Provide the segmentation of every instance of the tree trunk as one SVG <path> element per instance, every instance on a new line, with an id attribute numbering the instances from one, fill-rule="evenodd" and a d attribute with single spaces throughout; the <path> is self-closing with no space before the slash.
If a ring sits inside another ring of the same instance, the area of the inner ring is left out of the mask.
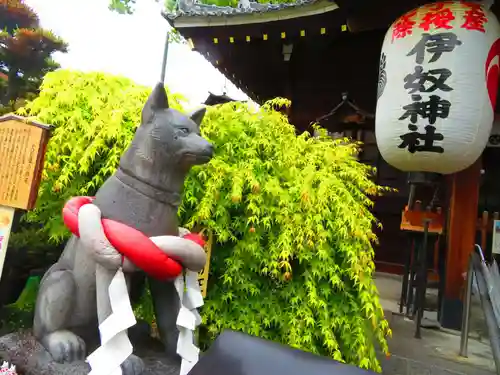
<path id="1" fill-rule="evenodd" d="M 8 75 L 7 90 L 5 95 L 2 99 L 2 103 L 4 106 L 8 106 L 10 102 L 16 99 L 18 94 L 19 88 L 18 70 L 12 69 L 10 69 Z"/>

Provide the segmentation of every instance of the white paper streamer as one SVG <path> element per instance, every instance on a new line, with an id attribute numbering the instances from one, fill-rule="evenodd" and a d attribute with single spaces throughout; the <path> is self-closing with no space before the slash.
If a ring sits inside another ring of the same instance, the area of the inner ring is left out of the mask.
<path id="1" fill-rule="evenodd" d="M 101 221 L 101 212 L 99 208 L 91 203 L 81 207 L 78 213 L 78 223 L 81 241 L 90 252 L 91 256 L 97 261 L 96 268 L 96 284 L 100 281 L 105 283 L 109 282 L 108 295 L 111 309 L 111 313 L 99 327 L 101 342 L 101 346 L 86 358 L 91 367 L 90 375 L 121 375 L 122 373 L 120 365 L 132 354 L 133 348 L 127 333 L 127 329 L 135 325 L 136 321 L 130 302 L 125 278 L 121 265 L 122 261 L 119 253 L 106 238 Z M 124 263 L 125 270 L 132 271 L 135 267 L 127 259 Z M 112 276 L 113 269 L 117 269 L 116 273 Z"/>
<path id="2" fill-rule="evenodd" d="M 179 276 L 175 281 L 175 286 L 181 302 L 181 306 L 176 323 L 179 330 L 179 334 L 177 346 L 177 354 L 182 358 L 180 375 L 186 375 L 193 367 L 198 362 L 200 349 L 194 343 L 194 332 L 201 323 L 201 318 L 196 308 L 203 306 L 203 299 L 198 281 L 198 274 L 192 271 L 188 271 L 183 275 Z"/>
<path id="3" fill-rule="evenodd" d="M 132 354 L 133 348 L 127 333 L 127 329 L 135 325 L 136 321 L 130 302 L 125 278 L 121 268 L 116 273 L 111 282 L 109 288 L 109 295 L 111 307 L 113 312 L 99 327 L 101 338 L 101 346 L 88 356 L 87 361 L 90 365 L 92 369 L 89 375 L 121 375 L 122 373 L 120 365 Z"/>
<path id="4" fill-rule="evenodd" d="M 124 274 L 120 266 L 110 283 L 108 291 L 112 313 L 99 327 L 102 345 L 86 358 L 91 367 L 90 375 L 121 375 L 122 373 L 120 365 L 132 354 L 133 348 L 127 333 L 127 329 L 135 325 L 136 321 L 130 302 L 127 286 Z M 202 321 L 197 309 L 203 305 L 203 299 L 198 282 L 198 273 L 186 270 L 185 275 L 180 275 L 174 282 L 181 304 L 176 324 L 179 330 L 179 336 L 177 346 L 177 354 L 182 358 L 180 375 L 186 375 L 199 359 L 199 350 L 194 343 L 194 331 Z M 99 263 L 98 267 L 114 268 L 121 259 L 121 255 L 110 243 L 105 236 L 101 221 L 101 212 L 98 207 L 92 204 L 86 204 L 79 211 L 78 217 L 80 237 L 83 243 L 90 251 L 95 260 Z M 181 247 L 190 249 L 195 244 L 191 241 L 172 236 L 159 236 L 150 238 L 165 254 Z M 126 271 L 136 270 L 129 260 L 125 258 L 124 267 Z"/>

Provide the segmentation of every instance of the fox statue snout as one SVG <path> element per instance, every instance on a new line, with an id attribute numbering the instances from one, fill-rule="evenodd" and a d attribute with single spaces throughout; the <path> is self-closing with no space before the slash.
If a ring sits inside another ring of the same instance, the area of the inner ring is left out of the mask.
<path id="1" fill-rule="evenodd" d="M 180 160 L 188 165 L 197 165 L 204 164 L 212 158 L 214 151 L 213 145 L 199 135 L 194 133 L 190 133 L 186 138 L 185 146 L 181 150 Z"/>

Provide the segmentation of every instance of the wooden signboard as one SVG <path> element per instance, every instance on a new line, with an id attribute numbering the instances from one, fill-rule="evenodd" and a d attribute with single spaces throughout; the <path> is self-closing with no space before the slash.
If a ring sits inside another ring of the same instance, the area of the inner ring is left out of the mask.
<path id="1" fill-rule="evenodd" d="M 207 293 L 208 279 L 210 265 L 211 249 L 212 251 L 213 242 L 213 238 L 211 234 L 210 234 L 207 242 L 205 248 L 207 255 L 207 260 L 205 266 L 203 270 L 199 272 L 198 277 L 198 281 L 202 295 L 205 299 Z"/>
<path id="2" fill-rule="evenodd" d="M 45 150 L 49 138 L 51 126 L 29 121 L 22 117 L 13 115 L 0 116 L 0 206 L 5 206 L 27 210 L 33 209 L 36 201 L 43 165 Z"/>
<path id="3" fill-rule="evenodd" d="M 51 127 L 30 121 L 22 117 L 14 115 L 0 116 L 0 277 L 1 277 L 6 256 L 7 248 L 14 217 L 15 209 L 30 210 L 34 208 L 41 178 L 45 152 L 50 133 Z"/>

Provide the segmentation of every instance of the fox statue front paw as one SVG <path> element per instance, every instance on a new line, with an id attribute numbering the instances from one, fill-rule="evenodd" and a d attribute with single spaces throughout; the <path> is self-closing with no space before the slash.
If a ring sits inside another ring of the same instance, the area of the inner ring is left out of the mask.
<path id="1" fill-rule="evenodd" d="M 70 331 L 64 330 L 60 330 L 49 334 L 42 339 L 42 344 L 51 355 L 56 362 L 61 363 L 70 363 L 74 361 L 84 360 L 86 356 L 86 346 L 84 340 Z"/>
<path id="2" fill-rule="evenodd" d="M 132 353 L 125 361 L 121 366 L 122 371 L 122 375 L 141 375 L 143 372 L 145 367 L 144 364 L 143 360 L 137 356 L 133 354 Z"/>

